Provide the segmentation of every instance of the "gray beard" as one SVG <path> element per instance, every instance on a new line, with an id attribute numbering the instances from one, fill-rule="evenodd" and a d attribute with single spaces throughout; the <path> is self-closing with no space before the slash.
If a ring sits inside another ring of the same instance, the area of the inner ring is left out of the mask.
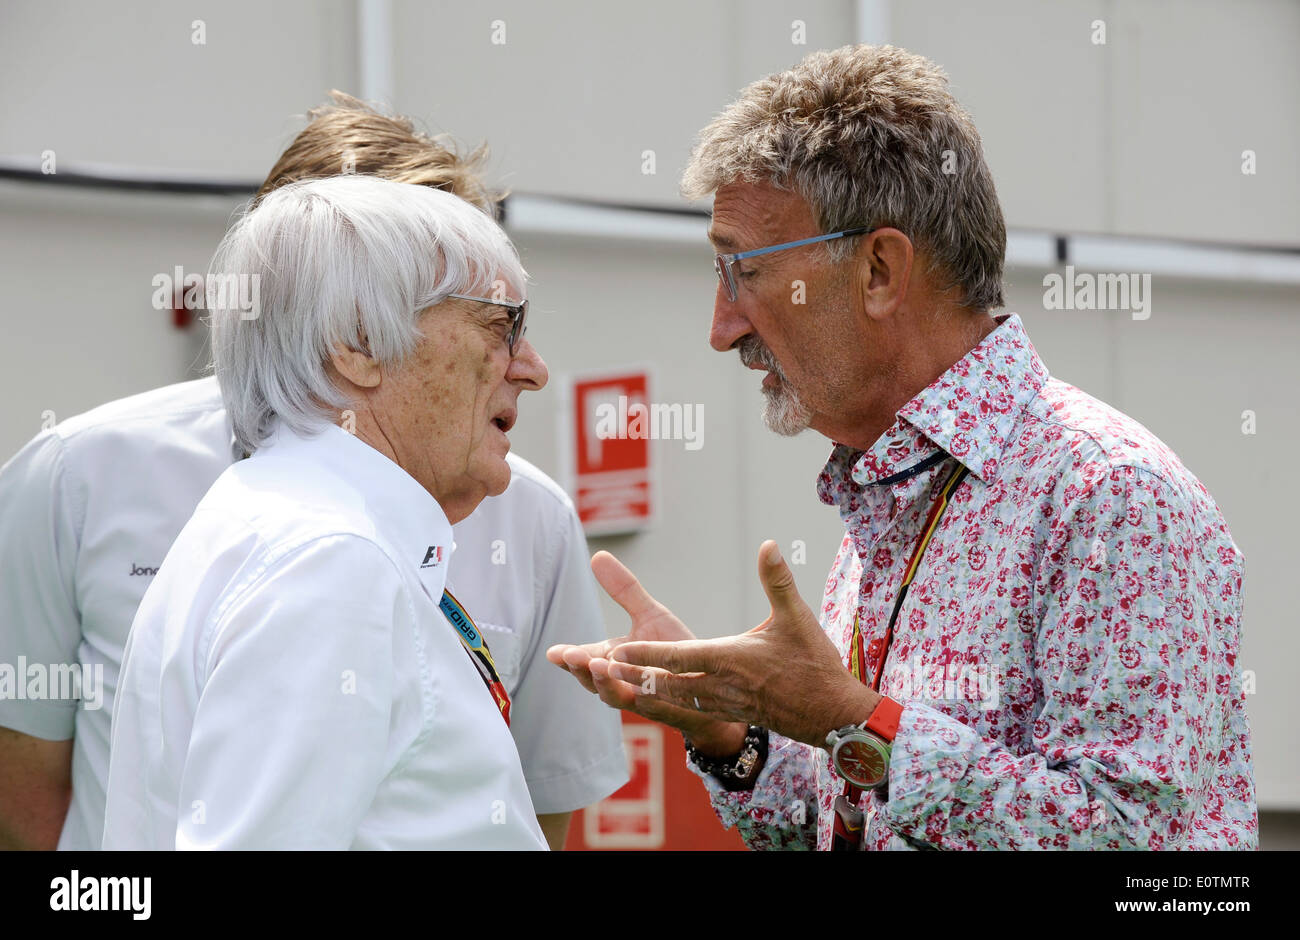
<path id="1" fill-rule="evenodd" d="M 810 426 L 812 412 L 800 400 L 786 378 L 777 360 L 756 336 L 751 335 L 742 341 L 738 351 L 742 364 L 748 367 L 757 364 L 770 371 L 778 382 L 776 389 L 761 388 L 766 400 L 762 415 L 765 425 L 772 431 L 783 436 L 795 436 Z"/>
<path id="2" fill-rule="evenodd" d="M 799 399 L 797 395 L 782 377 L 778 376 L 781 385 L 774 389 L 763 389 L 765 403 L 761 417 L 768 429 L 779 435 L 790 437 L 797 435 L 809 427 L 812 416 L 811 412 Z"/>

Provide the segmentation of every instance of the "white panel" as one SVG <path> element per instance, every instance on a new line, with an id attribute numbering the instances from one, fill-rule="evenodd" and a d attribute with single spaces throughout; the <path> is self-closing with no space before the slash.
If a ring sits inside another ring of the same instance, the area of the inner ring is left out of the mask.
<path id="1" fill-rule="evenodd" d="M 1294 52 L 1300 37 L 1300 4 L 1290 0 L 1181 0 L 1175 2 L 1116 3 L 1109 50 L 1114 67 L 1113 127 L 1114 159 L 1110 174 L 1115 209 L 1113 231 L 1263 245 L 1300 246 L 1300 85 L 1300 59 Z M 1256 174 L 1242 174 L 1243 150 L 1256 152 Z"/>
<path id="2" fill-rule="evenodd" d="M 217 175 L 263 177 L 299 126 L 292 117 L 323 101 L 332 87 L 350 88 L 355 81 L 354 5 L 348 0 L 276 0 L 225 0 L 218 4 L 179 4 L 162 0 L 116 0 L 112 5 L 89 1 L 49 3 L 41 0 L 7 0 L 0 8 L 0 86 L 7 90 L 5 107 L 0 110 L 0 155 L 35 154 L 50 148 L 63 160 L 205 170 Z M 203 20 L 205 44 L 194 44 L 194 20 Z"/>
<path id="3" fill-rule="evenodd" d="M 932 0 L 922 3 L 893 3 L 891 24 L 893 43 L 933 59 L 949 73 L 955 98 L 970 112 L 981 135 L 1009 227 L 1106 231 L 1106 137 L 1109 121 L 1102 92 L 1107 61 L 1105 48 L 1092 45 L 1090 23 L 1110 6 L 1090 0 L 986 0 L 976 4 L 963 0 Z"/>
<path id="4" fill-rule="evenodd" d="M 181 265 L 187 273 L 205 271 L 237 200 L 91 193 L 8 183 L 0 185 L 0 281 L 6 288 L 0 319 L 6 350 L 0 379 L 0 464 L 41 429 L 41 414 L 48 409 L 60 420 L 117 397 L 193 377 L 208 363 L 201 326 L 180 332 L 171 325 L 171 312 L 152 308 L 153 277 Z"/>
<path id="5" fill-rule="evenodd" d="M 814 47 L 840 45 L 852 40 L 852 8 L 849 0 L 810 0 L 796 4 L 768 2 L 665 0 L 651 4 L 592 4 L 575 0 L 543 3 L 506 0 L 490 5 L 396 1 L 397 103 L 402 110 L 424 117 L 431 127 L 471 141 L 490 140 L 502 180 L 515 190 L 610 199 L 623 204 L 678 204 L 679 177 L 699 131 L 748 83 L 772 71 L 789 67 Z M 793 45 L 791 23 L 796 18 L 806 21 L 806 45 Z M 645 173 L 646 151 L 654 151 L 654 173 Z"/>

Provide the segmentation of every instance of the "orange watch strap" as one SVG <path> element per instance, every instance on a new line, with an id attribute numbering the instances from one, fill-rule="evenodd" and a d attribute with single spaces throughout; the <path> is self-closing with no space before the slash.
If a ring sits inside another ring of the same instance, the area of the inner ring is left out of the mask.
<path id="1" fill-rule="evenodd" d="M 892 743 L 896 735 L 903 708 L 902 704 L 888 697 L 882 697 L 865 724 L 866 729 L 871 731 L 888 742 Z"/>

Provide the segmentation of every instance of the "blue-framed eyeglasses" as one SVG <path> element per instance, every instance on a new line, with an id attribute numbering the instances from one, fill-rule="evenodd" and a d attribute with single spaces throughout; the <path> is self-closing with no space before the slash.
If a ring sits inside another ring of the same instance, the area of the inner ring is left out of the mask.
<path id="1" fill-rule="evenodd" d="M 872 228 L 862 227 L 832 233 L 737 253 L 720 253 L 715 255 L 715 270 L 731 302 L 735 302 L 737 298 L 737 288 L 733 265 L 736 261 L 797 247 L 872 232 Z"/>
<path id="2" fill-rule="evenodd" d="M 523 337 L 526 330 L 525 321 L 529 303 L 526 299 L 521 303 L 517 304 L 485 297 L 450 293 L 447 297 L 491 304 L 507 308 L 510 312 L 511 318 L 507 341 L 510 356 L 513 358 L 516 354 L 519 342 Z"/>

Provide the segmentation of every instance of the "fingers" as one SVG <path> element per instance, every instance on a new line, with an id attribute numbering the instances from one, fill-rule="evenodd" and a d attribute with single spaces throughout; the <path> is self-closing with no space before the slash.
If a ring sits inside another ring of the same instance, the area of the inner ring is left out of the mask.
<path id="1" fill-rule="evenodd" d="M 758 570 L 760 581 L 771 605 L 774 614 L 794 612 L 806 606 L 798 592 L 796 582 L 775 541 L 767 540 L 760 546 L 758 558 Z"/>
<path id="2" fill-rule="evenodd" d="M 699 640 L 668 642 L 641 641 L 620 643 L 610 651 L 609 658 L 622 663 L 653 667 L 672 673 L 686 673 L 697 672 L 710 673 L 718 671 L 730 638 L 718 640 Z"/>
<path id="3" fill-rule="evenodd" d="M 703 702 L 715 703 L 716 697 L 710 690 L 701 690 L 700 709 L 694 705 L 695 692 L 683 682 L 693 681 L 693 677 L 672 676 L 660 670 L 611 661 L 607 656 L 607 646 L 633 646 L 620 639 L 601 644 L 590 644 L 586 646 L 556 645 L 547 650 L 548 661 L 570 672 L 583 686 L 610 707 L 632 711 L 644 717 L 692 734 L 716 720 L 741 721 L 717 705 L 717 712 Z M 671 644 L 650 644 L 656 646 L 667 646 Z"/>
<path id="4" fill-rule="evenodd" d="M 708 675 L 676 675 L 656 668 L 640 666 L 611 660 L 605 669 L 611 679 L 636 692 L 636 712 L 647 716 L 672 712 L 680 715 L 674 725 L 685 730 L 712 721 L 750 721 L 752 716 L 737 709 L 737 700 L 733 690 L 723 681 Z"/>
<path id="5" fill-rule="evenodd" d="M 567 671 L 589 692 L 597 695 L 598 691 L 591 674 L 590 665 L 594 659 L 607 657 L 610 646 L 619 641 L 606 641 L 580 646 L 568 644 L 558 644 L 547 649 L 547 660 Z"/>
<path id="6" fill-rule="evenodd" d="M 591 568 L 598 582 L 610 597 L 617 603 L 634 619 L 652 612 L 658 612 L 662 607 L 643 587 L 633 573 L 609 552 L 599 551 L 592 557 Z"/>
<path id="7" fill-rule="evenodd" d="M 620 709 L 628 709 L 634 707 L 636 696 L 636 688 L 609 676 L 609 660 L 601 658 L 593 658 L 588 665 L 589 673 L 596 695 L 608 706 Z"/>
<path id="8" fill-rule="evenodd" d="M 669 701 L 654 694 L 653 684 L 632 683 L 624 680 L 615 671 L 617 665 L 606 659 L 593 659 L 590 664 L 590 670 L 597 693 L 603 702 L 612 707 L 632 711 L 646 718 L 677 727 L 692 727 L 701 720 L 699 714 L 687 714 Z"/>
<path id="9" fill-rule="evenodd" d="M 562 661 L 558 664 L 571 674 L 587 692 L 596 694 L 597 690 L 590 669 L 591 656 L 579 647 L 569 647 L 564 651 Z"/>

